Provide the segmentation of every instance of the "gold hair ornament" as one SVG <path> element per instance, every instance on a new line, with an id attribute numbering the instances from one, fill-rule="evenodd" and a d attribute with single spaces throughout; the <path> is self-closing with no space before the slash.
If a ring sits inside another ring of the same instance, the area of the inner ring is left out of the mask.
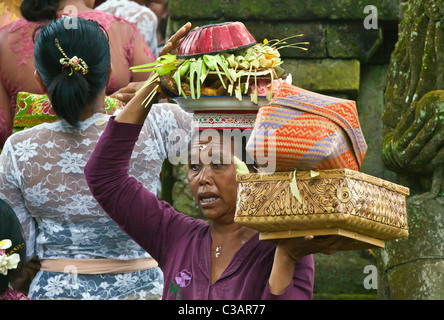
<path id="1" fill-rule="evenodd" d="M 88 66 L 83 59 L 79 58 L 76 56 L 69 58 L 62 49 L 58 39 L 56 38 L 55 40 L 55 44 L 64 57 L 59 60 L 60 64 L 64 65 L 62 70 L 69 67 L 71 71 L 69 75 L 70 77 L 72 75 L 74 70 L 77 71 L 81 71 L 84 76 L 88 73 Z"/>

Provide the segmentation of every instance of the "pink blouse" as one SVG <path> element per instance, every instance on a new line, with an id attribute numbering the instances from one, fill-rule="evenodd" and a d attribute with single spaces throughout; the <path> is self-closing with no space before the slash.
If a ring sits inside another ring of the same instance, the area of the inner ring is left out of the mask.
<path id="1" fill-rule="evenodd" d="M 32 34 L 35 28 L 40 23 L 30 22 L 22 18 L 0 29 L 0 150 L 7 138 L 12 132 L 13 120 L 15 113 L 17 92 L 24 91 L 34 93 L 42 93 L 34 76 L 34 46 L 32 38 Z M 103 26 L 109 35 L 112 65 L 111 78 L 106 90 L 108 95 L 126 86 L 133 81 L 142 81 L 148 78 L 148 73 L 131 73 L 129 67 L 154 61 L 154 57 L 143 37 L 135 25 L 121 18 L 96 10 L 77 12 L 78 17 L 97 21 Z"/>

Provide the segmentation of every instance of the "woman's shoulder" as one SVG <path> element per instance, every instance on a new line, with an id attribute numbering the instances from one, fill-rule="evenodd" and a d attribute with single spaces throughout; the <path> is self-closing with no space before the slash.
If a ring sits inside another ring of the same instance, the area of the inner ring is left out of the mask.
<path id="1" fill-rule="evenodd" d="M 65 120 L 58 120 L 53 122 L 44 122 L 34 126 L 21 130 L 17 131 L 10 135 L 5 143 L 4 149 L 7 149 L 7 145 L 16 149 L 20 146 L 23 147 L 34 146 L 34 148 L 39 148 L 44 146 L 49 141 L 53 139 L 54 135 L 58 133 L 63 135 L 73 133 L 77 131 L 69 125 Z"/>
<path id="2" fill-rule="evenodd" d="M 95 10 L 100 10 L 118 17 L 120 17 L 137 24 L 137 22 L 145 22 L 151 21 L 157 25 L 157 17 L 155 13 L 149 8 L 145 5 L 141 5 L 135 1 L 108 0 L 98 6 L 97 6 Z"/>
<path id="3" fill-rule="evenodd" d="M 16 145 L 16 144 L 35 137 L 36 131 L 36 126 L 28 128 L 24 129 L 20 129 L 19 131 L 12 132 L 14 133 L 10 135 L 7 140 L 12 145 Z"/>
<path id="4" fill-rule="evenodd" d="M 108 32 L 114 23 L 119 23 L 119 29 L 126 28 L 133 31 L 137 28 L 134 24 L 123 18 L 109 14 L 109 13 L 99 10 L 93 10 L 89 11 L 79 12 L 78 15 L 79 17 L 96 21 Z"/>
<path id="5" fill-rule="evenodd" d="M 35 28 L 36 24 L 37 23 L 29 21 L 24 18 L 20 18 L 0 28 L 0 34 L 7 34 L 14 33 L 20 30 L 20 36 L 27 31 L 32 30 L 32 32 Z"/>

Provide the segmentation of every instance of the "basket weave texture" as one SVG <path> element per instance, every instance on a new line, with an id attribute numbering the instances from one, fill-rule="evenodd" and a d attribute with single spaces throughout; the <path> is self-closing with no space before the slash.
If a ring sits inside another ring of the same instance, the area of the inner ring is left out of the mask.
<path id="1" fill-rule="evenodd" d="M 240 224 L 247 226 L 262 232 L 269 232 L 291 230 L 301 230 L 338 227 L 382 240 L 391 240 L 408 236 L 408 232 L 405 197 L 410 193 L 408 188 L 357 171 L 346 169 L 318 170 L 318 175 L 312 178 L 312 171 L 296 171 L 296 178 L 297 184 L 301 198 L 301 202 L 292 194 L 290 187 L 295 171 L 289 172 L 277 172 L 268 174 L 238 174 L 236 179 L 239 183 L 235 221 Z"/>

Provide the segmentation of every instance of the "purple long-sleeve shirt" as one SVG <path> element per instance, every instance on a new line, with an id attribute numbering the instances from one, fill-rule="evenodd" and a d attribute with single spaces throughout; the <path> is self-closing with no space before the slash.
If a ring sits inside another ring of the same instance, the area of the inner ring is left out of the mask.
<path id="1" fill-rule="evenodd" d="M 168 203 L 161 201 L 134 178 L 129 176 L 128 171 L 129 162 L 134 145 L 138 138 L 142 126 L 117 122 L 111 119 L 85 168 L 85 176 L 92 193 L 103 208 L 118 225 L 154 258 L 158 261 L 164 273 L 165 284 L 162 299 L 210 300 L 305 299 L 312 299 L 314 276 L 314 264 L 312 255 L 306 256 L 297 261 L 292 284 L 279 296 L 271 294 L 268 286 L 276 245 L 270 242 L 260 241 L 257 234 L 248 240 L 236 253 L 226 269 L 215 283 L 211 284 L 211 235 L 209 226 L 206 222 L 192 218 L 173 209 Z"/>

